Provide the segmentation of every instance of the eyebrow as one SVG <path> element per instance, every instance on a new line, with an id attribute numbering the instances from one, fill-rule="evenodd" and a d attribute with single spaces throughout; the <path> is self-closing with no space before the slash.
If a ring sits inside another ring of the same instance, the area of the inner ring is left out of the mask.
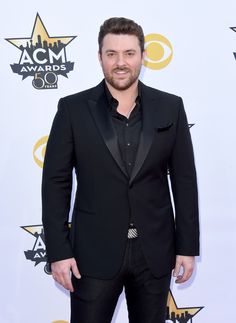
<path id="1" fill-rule="evenodd" d="M 105 52 L 105 53 L 114 52 L 115 53 L 119 51 L 112 49 L 107 49 Z M 134 49 L 128 49 L 123 52 L 136 52 L 136 50 Z"/>

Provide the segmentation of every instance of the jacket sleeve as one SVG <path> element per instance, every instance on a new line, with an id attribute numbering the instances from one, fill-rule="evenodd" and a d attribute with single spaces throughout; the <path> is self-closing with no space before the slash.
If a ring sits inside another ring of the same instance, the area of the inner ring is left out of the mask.
<path id="1" fill-rule="evenodd" d="M 74 164 L 73 139 L 69 113 L 63 99 L 60 99 L 58 106 L 58 110 L 55 116 L 47 144 L 43 170 L 42 185 L 42 219 L 44 228 L 45 240 L 48 262 L 52 262 L 73 257 L 71 245 L 69 238 L 68 217 L 69 217 L 72 183 L 72 172 Z"/>
<path id="2" fill-rule="evenodd" d="M 199 255 L 199 227 L 198 204 L 197 182 L 192 143 L 190 133 L 182 99 L 180 98 L 177 122 L 176 127 L 176 134 L 175 143 L 171 155 L 169 167 L 172 191 L 174 200 L 175 212 L 176 234 L 176 254 L 179 255 L 194 256 Z"/>

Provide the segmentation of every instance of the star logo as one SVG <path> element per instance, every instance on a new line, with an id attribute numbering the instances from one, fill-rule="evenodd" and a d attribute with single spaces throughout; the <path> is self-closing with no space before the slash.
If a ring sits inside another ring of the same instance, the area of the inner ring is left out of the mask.
<path id="1" fill-rule="evenodd" d="M 6 38 L 7 41 L 16 47 L 21 51 L 20 59 L 18 64 L 11 64 L 12 71 L 22 76 L 23 80 L 29 76 L 33 76 L 34 78 L 32 83 L 35 89 L 53 89 L 57 88 L 58 74 L 66 77 L 69 72 L 73 70 L 74 66 L 74 63 L 67 61 L 66 54 L 66 46 L 77 36 L 62 36 L 50 37 L 39 15 L 37 13 L 31 37 L 15 38 Z"/>
<path id="2" fill-rule="evenodd" d="M 176 304 L 175 300 L 171 291 L 171 289 L 169 292 L 167 304 L 167 311 L 166 322 L 170 323 L 174 322 L 175 323 L 188 323 L 186 322 L 192 323 L 193 321 L 193 317 L 201 311 L 204 307 L 189 307 L 179 308 Z"/>
<path id="3" fill-rule="evenodd" d="M 50 271 L 49 266 L 47 262 L 46 255 L 46 251 L 44 234 L 43 227 L 42 225 L 32 225 L 30 226 L 22 226 L 21 228 L 32 235 L 35 239 L 35 241 L 32 249 L 30 250 L 24 251 L 25 256 L 27 260 L 29 260 L 33 261 L 35 266 L 42 262 L 46 262 L 46 264 L 44 268 L 44 271 L 48 274 L 50 274 Z"/>
<path id="4" fill-rule="evenodd" d="M 45 242 L 45 237 L 44 232 L 43 225 L 28 225 L 26 226 L 21 226 L 21 228 L 33 236 L 35 240 L 33 246 L 31 250 L 24 251 L 25 256 L 27 260 L 34 262 L 34 266 L 36 266 L 41 263 L 45 263 L 44 268 L 45 273 L 50 275 L 51 273 L 50 266 L 48 262 L 47 261 L 46 249 Z M 71 223 L 68 223 L 68 227 L 71 228 Z"/>

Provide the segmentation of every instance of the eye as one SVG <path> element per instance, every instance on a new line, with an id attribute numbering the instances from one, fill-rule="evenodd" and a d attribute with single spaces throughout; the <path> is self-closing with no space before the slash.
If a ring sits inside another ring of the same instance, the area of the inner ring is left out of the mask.
<path id="1" fill-rule="evenodd" d="M 173 49 L 171 44 L 169 40 L 162 35 L 158 34 L 148 34 L 145 38 L 145 46 L 146 56 L 144 62 L 144 66 L 154 70 L 161 69 L 167 66 L 170 62 L 172 58 L 173 54 Z"/>
<path id="2" fill-rule="evenodd" d="M 43 168 L 44 159 L 46 150 L 46 145 L 48 140 L 48 136 L 44 136 L 36 142 L 33 148 L 33 156 L 34 160 L 39 167 Z"/>
<path id="3" fill-rule="evenodd" d="M 126 51 L 126 56 L 130 57 L 134 56 L 135 53 L 132 51 L 128 51 L 127 53 Z"/>
<path id="4" fill-rule="evenodd" d="M 113 52 L 108 52 L 107 55 L 109 57 L 114 57 L 115 55 L 115 53 Z"/>

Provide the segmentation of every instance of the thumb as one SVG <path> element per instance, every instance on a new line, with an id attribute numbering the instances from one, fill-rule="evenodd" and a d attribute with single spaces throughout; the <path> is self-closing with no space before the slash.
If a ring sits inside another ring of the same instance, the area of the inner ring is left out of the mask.
<path id="1" fill-rule="evenodd" d="M 173 276 L 176 277 L 180 274 L 181 264 L 180 262 L 176 261 L 175 268 L 174 269 Z"/>
<path id="2" fill-rule="evenodd" d="M 72 272 L 77 279 L 80 279 L 81 277 L 80 273 L 77 266 L 76 262 L 75 260 L 71 266 L 71 268 Z"/>

